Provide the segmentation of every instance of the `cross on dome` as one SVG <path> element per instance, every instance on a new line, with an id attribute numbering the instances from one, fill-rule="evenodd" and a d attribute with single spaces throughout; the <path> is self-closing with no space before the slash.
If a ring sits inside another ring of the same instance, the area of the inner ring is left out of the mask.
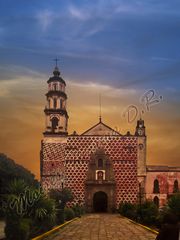
<path id="1" fill-rule="evenodd" d="M 59 76 L 60 74 L 59 68 L 58 68 L 57 64 L 59 60 L 57 57 L 54 59 L 52 60 L 55 61 L 55 67 L 53 72 L 54 76 Z"/>
<path id="2" fill-rule="evenodd" d="M 52 60 L 55 61 L 56 65 L 54 66 L 57 67 L 57 62 L 60 60 L 56 57 L 56 58 Z"/>

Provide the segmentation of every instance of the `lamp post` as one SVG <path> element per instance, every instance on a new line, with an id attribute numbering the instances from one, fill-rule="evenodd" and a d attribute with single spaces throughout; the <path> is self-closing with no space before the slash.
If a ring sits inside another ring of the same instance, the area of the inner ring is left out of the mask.
<path id="1" fill-rule="evenodd" d="M 141 199 L 142 201 L 141 196 L 142 198 L 141 193 L 141 183 L 139 183 L 139 201 L 140 207 L 142 202 Z"/>
<path id="2" fill-rule="evenodd" d="M 62 190 L 65 186 L 66 181 L 66 177 L 64 172 L 62 172 L 61 175 L 60 180 L 61 184 L 61 188 Z"/>
<path id="3" fill-rule="evenodd" d="M 139 183 L 139 207 L 140 221 L 142 216 L 141 215 L 142 200 L 142 198 L 141 194 L 142 196 L 141 189 L 141 183 Z"/>

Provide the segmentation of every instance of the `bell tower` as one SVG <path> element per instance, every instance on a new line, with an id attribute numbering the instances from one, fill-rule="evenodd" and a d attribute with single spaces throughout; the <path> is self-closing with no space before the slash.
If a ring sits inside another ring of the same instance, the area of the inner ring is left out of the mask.
<path id="1" fill-rule="evenodd" d="M 143 120 L 140 118 L 137 122 L 137 124 L 135 134 L 137 136 L 145 136 L 145 129 L 144 120 Z"/>
<path id="2" fill-rule="evenodd" d="M 47 80 L 48 86 L 48 92 L 46 93 L 46 97 L 47 103 L 44 110 L 46 121 L 46 126 L 44 134 L 44 136 L 68 135 L 67 129 L 68 125 L 68 115 L 66 110 L 66 106 L 67 96 L 65 92 L 66 84 L 62 77 L 60 76 L 61 74 L 57 65 L 57 58 L 56 61 L 56 65 L 53 72 L 53 76 L 49 78 L 48 82 Z"/>
<path id="3" fill-rule="evenodd" d="M 138 145 L 137 156 L 137 174 L 139 186 L 139 194 L 141 194 L 143 199 L 145 191 L 145 187 L 146 171 L 146 135 L 144 120 L 143 120 L 140 118 L 137 122 L 136 130 L 135 132 L 135 136 L 137 136 Z"/>

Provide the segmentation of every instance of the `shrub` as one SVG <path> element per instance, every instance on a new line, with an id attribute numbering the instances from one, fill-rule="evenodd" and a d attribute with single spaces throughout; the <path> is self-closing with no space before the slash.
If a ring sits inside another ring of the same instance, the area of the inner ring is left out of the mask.
<path id="1" fill-rule="evenodd" d="M 58 208 L 63 209 L 64 209 L 67 203 L 72 201 L 74 197 L 73 196 L 71 189 L 67 188 L 64 188 L 60 190 L 58 189 L 51 189 L 50 193 L 49 191 L 49 196 L 56 201 L 56 203 L 58 207 Z"/>
<path id="2" fill-rule="evenodd" d="M 31 210 L 30 214 L 30 218 L 33 219 L 33 223 L 31 231 L 31 236 L 35 236 L 46 231 L 50 230 L 56 223 L 56 215 L 57 211 L 54 200 L 49 198 L 44 194 L 42 193 L 41 197 L 39 198 L 37 202 L 35 202 Z"/>
<path id="3" fill-rule="evenodd" d="M 180 193 L 177 193 L 173 195 L 169 198 L 168 203 L 168 205 L 170 212 L 174 213 L 178 218 L 180 222 Z"/>
<path id="4" fill-rule="evenodd" d="M 72 208 L 74 211 L 76 217 L 81 217 L 84 213 L 85 215 L 85 211 L 84 207 L 80 206 L 79 204 L 75 204 Z"/>
<path id="5" fill-rule="evenodd" d="M 20 218 L 22 219 L 16 219 L 16 222 L 15 219 L 10 219 L 10 218 L 6 220 L 6 225 L 5 230 L 6 238 L 9 240 L 15 240 L 13 239 L 20 240 L 28 240 L 30 235 L 30 231 L 31 221 L 30 219 Z"/>
<path id="6" fill-rule="evenodd" d="M 143 223 L 149 225 L 156 224 L 157 222 L 158 213 L 158 209 L 156 205 L 152 202 L 150 201 L 146 201 L 140 205 L 136 205 L 128 202 L 122 203 L 119 206 L 119 213 L 129 218 Z"/>
<path id="7" fill-rule="evenodd" d="M 52 228 L 55 224 L 56 216 L 56 211 L 57 213 L 55 202 L 54 200 L 47 197 L 40 189 L 36 189 L 28 186 L 24 181 L 20 180 L 15 180 L 10 184 L 7 193 L 9 194 L 4 195 L 4 199 L 5 204 L 3 209 L 5 214 L 6 224 L 6 228 L 5 232 L 8 240 L 14 239 L 14 236 L 18 235 L 17 240 L 21 239 L 26 240 L 29 236 L 32 237 L 37 235 Z"/>
<path id="8" fill-rule="evenodd" d="M 160 210 L 159 208 L 159 213 L 156 219 L 155 227 L 156 226 L 158 228 L 160 228 L 164 218 L 164 214 L 165 215 L 169 213 L 169 208 L 166 206 L 162 207 Z"/>
<path id="9" fill-rule="evenodd" d="M 143 223 L 148 225 L 152 225 L 156 224 L 158 215 L 158 209 L 156 205 L 151 201 L 147 201 L 141 204 L 142 205 L 137 205 L 137 216 L 139 221 Z"/>
<path id="10" fill-rule="evenodd" d="M 65 208 L 64 211 L 65 220 L 68 221 L 74 218 L 75 216 L 75 214 L 72 208 Z"/>
<path id="11" fill-rule="evenodd" d="M 119 205 L 119 209 L 118 210 L 121 215 L 122 213 L 122 215 L 132 219 L 135 219 L 136 217 L 136 205 L 133 204 L 128 202 L 124 202 L 126 203 L 122 203 Z"/>
<path id="12" fill-rule="evenodd" d="M 63 224 L 65 220 L 65 218 L 64 209 L 58 209 L 57 212 L 57 224 Z"/>

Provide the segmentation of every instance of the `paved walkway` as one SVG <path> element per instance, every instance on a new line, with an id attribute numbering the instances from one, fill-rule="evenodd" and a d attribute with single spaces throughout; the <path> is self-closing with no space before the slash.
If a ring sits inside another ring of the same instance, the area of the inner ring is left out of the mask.
<path id="1" fill-rule="evenodd" d="M 4 232 L 5 222 L 4 221 L 0 221 L 0 239 L 3 239 L 5 236 Z"/>
<path id="2" fill-rule="evenodd" d="M 119 216 L 121 215 L 111 214 L 90 214 L 85 216 L 71 223 L 63 228 L 59 230 L 59 232 L 55 234 L 48 238 L 48 240 L 154 240 L 156 237 L 156 235 L 147 230 L 142 227 L 132 223 L 127 219 Z"/>

